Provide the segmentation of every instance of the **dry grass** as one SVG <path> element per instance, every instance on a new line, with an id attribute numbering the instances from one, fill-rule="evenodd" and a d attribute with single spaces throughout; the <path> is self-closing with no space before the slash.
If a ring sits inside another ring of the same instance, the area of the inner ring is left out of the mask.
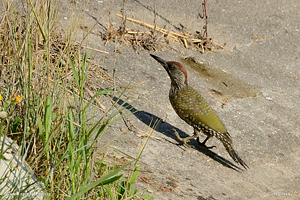
<path id="1" fill-rule="evenodd" d="M 89 59 L 90 50 L 75 43 L 73 39 L 74 27 L 69 27 L 71 31 L 64 36 L 57 25 L 58 17 L 56 1 L 28 1 L 16 3 L 8 1 L 3 4 L 4 10 L 0 18 L 0 111 L 5 111 L 9 115 L 0 119 L 0 136 L 11 137 L 20 147 L 19 155 L 26 160 L 38 179 L 45 186 L 43 193 L 51 193 L 46 199 L 63 199 L 67 197 L 77 198 L 124 199 L 129 197 L 134 197 L 139 193 L 132 186 L 137 178 L 139 167 L 135 163 L 129 166 L 130 161 L 112 166 L 106 164 L 109 159 L 106 155 L 99 154 L 97 147 L 109 147 L 109 143 L 105 144 L 101 143 L 101 139 L 110 124 L 121 118 L 119 112 L 126 108 L 112 106 L 106 107 L 100 102 L 99 97 L 112 92 L 113 88 L 109 89 L 101 88 L 103 83 L 113 83 L 112 78 L 109 73 Z M 8 192 L 20 194 L 28 192 L 31 186 L 27 184 L 28 188 L 19 186 L 12 191 L 9 187 L 6 194 L 0 193 L 0 197 L 9 199 Z M 96 117 L 87 114 L 87 108 L 99 111 Z M 120 172 L 124 172 L 125 167 L 131 167 L 123 178 Z M 137 160 L 139 158 L 130 158 L 129 160 Z M 74 22 L 73 26 L 78 26 L 78 23 Z"/>
<path id="2" fill-rule="evenodd" d="M 150 51 L 161 51 L 169 47 L 169 45 L 171 42 L 180 44 L 186 48 L 191 48 L 203 53 L 206 51 L 212 51 L 215 49 L 221 49 L 224 47 L 213 42 L 212 38 L 206 38 L 207 34 L 203 34 L 207 30 L 198 31 L 195 33 L 191 33 L 186 30 L 178 33 L 158 27 L 155 25 L 148 24 L 135 19 L 130 18 L 117 14 L 115 15 L 122 18 L 123 22 L 121 26 L 117 30 L 113 27 L 111 17 L 109 20 L 110 25 L 108 31 L 102 35 L 103 40 L 117 42 L 125 44 L 132 47 L 136 50 L 144 49 Z M 132 30 L 126 27 L 126 21 L 129 21 L 147 28 L 148 30 L 143 32 L 139 31 Z"/>

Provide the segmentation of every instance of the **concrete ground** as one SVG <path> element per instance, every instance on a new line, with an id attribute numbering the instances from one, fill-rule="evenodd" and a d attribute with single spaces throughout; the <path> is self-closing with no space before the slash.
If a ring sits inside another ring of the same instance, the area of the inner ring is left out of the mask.
<path id="1" fill-rule="evenodd" d="M 21 199 L 26 200 L 31 199 L 40 200 L 44 199 L 45 196 L 49 196 L 50 194 L 44 192 L 44 186 L 40 183 L 36 183 L 37 179 L 34 173 L 30 167 L 26 162 L 22 160 L 22 158 L 19 154 L 20 150 L 19 146 L 13 142 L 10 138 L 0 137 L 0 143 L 6 151 L 2 154 L 3 158 L 1 158 L 0 167 L 0 176 L 1 180 L 0 184 L 1 192 L 0 190 L 1 199 Z"/>
<path id="2" fill-rule="evenodd" d="M 145 189 L 157 199 L 208 199 L 212 200 L 235 199 L 300 199 L 300 173 L 299 169 L 300 157 L 300 124 L 299 114 L 300 80 L 299 56 L 300 50 L 300 2 L 296 0 L 284 1 L 271 0 L 265 1 L 256 0 L 250 1 L 214 0 L 208 1 L 208 13 L 209 17 L 208 32 L 215 42 L 224 45 L 224 49 L 219 49 L 203 54 L 194 49 L 187 49 L 174 43 L 160 51 L 137 50 L 123 44 L 110 42 L 106 43 L 101 39 L 101 35 L 109 26 L 109 10 L 115 30 L 121 25 L 120 19 L 114 15 L 123 9 L 127 16 L 150 24 L 154 23 L 153 8 L 157 14 L 155 21 L 156 25 L 173 31 L 182 24 L 191 32 L 201 30 L 204 22 L 197 16 L 202 10 L 201 1 L 161 0 L 127 0 L 123 7 L 121 0 L 105 0 L 101 1 L 91 1 L 88 5 L 83 1 L 60 1 L 62 10 L 60 23 L 66 31 L 71 23 L 71 13 L 75 12 L 82 20 L 80 24 L 82 31 L 78 35 L 83 35 L 85 29 L 92 29 L 87 45 L 93 48 L 109 52 L 109 54 L 94 52 L 94 58 L 112 73 L 116 69 L 116 78 L 121 85 L 135 84 L 144 82 L 140 90 L 128 90 L 123 99 L 132 95 L 132 99 L 128 101 L 132 109 L 139 111 L 127 117 L 131 125 L 143 131 L 149 130 L 149 124 L 157 119 L 163 119 L 152 135 L 140 159 L 142 169 L 136 187 L 141 191 Z M 246 171 L 238 170 L 220 142 L 215 138 L 208 140 L 208 145 L 215 145 L 216 148 L 209 150 L 199 147 L 195 141 L 190 141 L 194 148 L 188 149 L 181 146 L 171 130 L 175 127 L 182 136 L 192 135 L 192 129 L 179 118 L 173 110 L 168 99 L 170 80 L 161 66 L 149 56 L 149 52 L 167 60 L 182 61 L 186 57 L 193 57 L 197 63 L 203 62 L 212 76 L 204 76 L 193 67 L 187 64 L 190 85 L 200 91 L 218 113 L 232 136 L 235 147 L 250 169 Z M 120 129 L 124 132 L 114 146 L 124 152 L 135 157 L 145 139 L 138 137 L 138 132 L 127 130 L 125 123 L 120 122 L 113 125 L 108 137 L 120 134 Z M 144 31 L 148 29 L 127 21 L 125 25 L 135 30 Z"/>
<path id="3" fill-rule="evenodd" d="M 134 49 L 123 44 L 102 41 L 100 36 L 109 26 L 108 14 L 110 10 L 113 24 L 116 30 L 121 24 L 120 19 L 115 16 L 123 8 L 122 1 L 104 1 L 92 1 L 87 7 L 82 0 L 76 3 L 64 2 L 61 24 L 68 25 L 70 21 L 69 13 L 75 8 L 78 15 L 83 16 L 81 25 L 92 29 L 88 45 L 94 48 L 106 51 L 110 54 L 95 53 L 93 57 L 112 73 L 115 66 L 117 80 L 121 85 L 135 84 L 143 82 L 142 89 L 136 90 L 132 100 L 127 101 L 131 107 L 140 111 L 128 117 L 132 126 L 144 131 L 149 130 L 149 123 L 159 118 L 164 120 L 157 127 L 146 147 L 140 160 L 142 167 L 139 180 L 135 187 L 152 192 L 155 199 L 231 199 L 300 199 L 300 151 L 298 147 L 300 142 L 300 109 L 298 105 L 300 94 L 300 61 L 300 24 L 300 1 L 278 1 L 274 0 L 264 1 L 220 1 L 214 0 L 208 1 L 208 13 L 209 17 L 208 32 L 215 42 L 225 46 L 221 49 L 202 54 L 194 49 L 187 49 L 175 43 L 158 52 Z M 246 171 L 236 170 L 235 164 L 219 141 L 215 138 L 208 141 L 208 145 L 214 145 L 218 147 L 210 150 L 199 147 L 195 141 L 190 141 L 194 148 L 188 149 L 181 146 L 170 129 L 176 128 L 182 136 L 191 135 L 193 130 L 179 118 L 173 110 L 168 99 L 170 80 L 162 67 L 150 57 L 149 52 L 165 59 L 182 62 L 185 57 L 193 57 L 197 63 L 203 62 L 213 76 L 207 77 L 185 63 L 188 70 L 189 84 L 199 91 L 219 114 L 231 135 L 235 146 L 240 155 L 250 168 Z M 154 23 L 153 8 L 158 15 L 155 19 L 156 25 L 173 31 L 181 24 L 192 32 L 200 30 L 204 23 L 197 15 L 202 10 L 201 1 L 181 1 L 177 0 L 165 1 L 128 0 L 123 6 L 127 16 L 150 24 Z M 115 147 L 135 157 L 144 140 L 137 133 L 127 130 L 125 124 L 120 123 L 112 125 L 111 136 L 126 130 L 119 140 L 114 143 Z M 126 26 L 136 30 L 144 31 L 148 29 L 127 21 Z M 135 92 L 129 89 L 127 96 Z"/>

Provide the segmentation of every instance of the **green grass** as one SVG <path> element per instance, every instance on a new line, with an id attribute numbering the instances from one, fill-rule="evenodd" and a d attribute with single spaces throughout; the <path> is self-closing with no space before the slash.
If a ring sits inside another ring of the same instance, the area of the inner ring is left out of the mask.
<path id="1" fill-rule="evenodd" d="M 120 119 L 120 112 L 126 110 L 121 106 L 111 105 L 105 111 L 99 109 L 97 114 L 92 114 L 88 111 L 95 108 L 94 100 L 104 95 L 112 93 L 118 88 L 99 89 L 91 98 L 86 95 L 85 88 L 89 79 L 88 72 L 91 65 L 87 58 L 93 53 L 76 47 L 73 41 L 76 30 L 76 21 L 74 27 L 69 27 L 70 33 L 62 37 L 57 26 L 58 17 L 56 1 L 38 1 L 33 2 L 30 0 L 18 5 L 8 1 L 2 5 L 5 9 L 1 16 L 2 20 L 0 24 L 0 53 L 2 57 L 1 63 L 0 98 L 0 135 L 3 141 L 0 141 L 0 162 L 5 159 L 4 153 L 10 149 L 4 148 L 3 143 L 6 137 L 12 138 L 20 147 L 18 154 L 22 159 L 21 165 L 28 164 L 34 172 L 38 180 L 43 186 L 42 193 L 47 194 L 44 199 L 153 199 L 134 188 L 141 167 L 137 162 L 149 138 L 146 138 L 136 158 L 129 158 L 126 164 L 117 164 L 110 157 L 100 152 L 105 148 L 110 148 L 111 141 L 103 144 L 102 139 L 109 130 L 111 124 Z M 20 185 L 17 181 L 26 182 L 26 178 L 19 177 L 12 185 L 6 184 L 0 191 L 1 198 L 21 199 L 22 195 L 30 193 L 37 183 L 28 183 L 24 186 Z M 0 182 L 7 182 L 7 176 L 14 170 L 9 170 L 0 178 Z M 8 196 L 13 193 L 20 195 L 14 196 Z"/>

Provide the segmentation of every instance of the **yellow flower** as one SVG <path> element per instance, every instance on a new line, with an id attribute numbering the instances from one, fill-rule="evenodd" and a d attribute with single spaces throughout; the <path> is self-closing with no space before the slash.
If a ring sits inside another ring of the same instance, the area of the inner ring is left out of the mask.
<path id="1" fill-rule="evenodd" d="M 25 97 L 21 94 L 19 98 L 19 96 L 15 96 L 15 102 L 19 102 L 20 100 L 24 98 Z"/>
<path id="2" fill-rule="evenodd" d="M 15 102 L 19 102 L 20 101 L 20 97 L 16 96 L 15 98 Z"/>
<path id="3" fill-rule="evenodd" d="M 0 94 L 0 101 L 3 100 L 2 96 Z"/>

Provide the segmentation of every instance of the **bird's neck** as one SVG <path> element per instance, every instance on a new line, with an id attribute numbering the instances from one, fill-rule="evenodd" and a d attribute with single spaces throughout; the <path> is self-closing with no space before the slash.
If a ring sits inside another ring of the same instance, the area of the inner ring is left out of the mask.
<path id="1" fill-rule="evenodd" d="M 180 83 L 172 82 L 171 85 L 170 91 L 170 95 L 173 94 L 178 91 L 186 89 L 188 86 L 188 84 L 186 83 Z"/>

